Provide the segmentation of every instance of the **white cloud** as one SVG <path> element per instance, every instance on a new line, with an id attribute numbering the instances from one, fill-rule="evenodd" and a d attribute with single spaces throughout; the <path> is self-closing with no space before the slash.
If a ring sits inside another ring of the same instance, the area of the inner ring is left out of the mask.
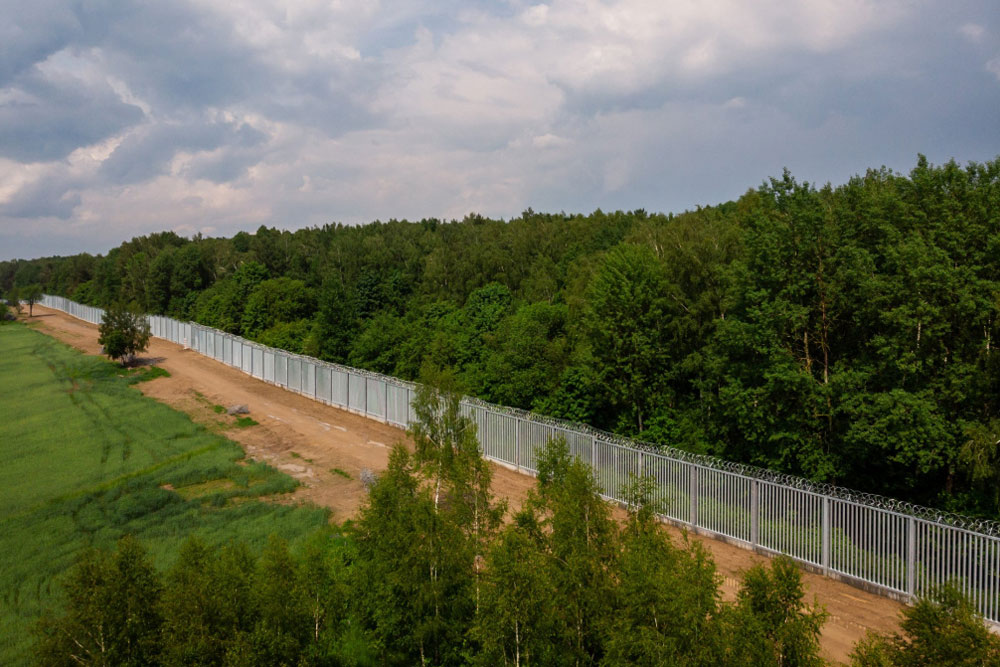
<path id="1" fill-rule="evenodd" d="M 985 66 L 986 70 L 991 73 L 1000 81 L 1000 56 L 987 62 Z"/>
<path id="2" fill-rule="evenodd" d="M 1000 152 L 994 132 L 998 92 L 963 98 L 963 76 L 982 75 L 983 50 L 996 29 L 988 0 L 967 0 L 960 36 L 980 45 L 977 56 L 955 52 L 955 31 L 941 33 L 939 20 L 923 17 L 924 0 L 812 0 L 801 2 L 722 0 L 558 0 L 470 6 L 459 0 L 207 0 L 202 3 L 145 5 L 76 23 L 103 27 L 78 35 L 66 15 L 51 25 L 42 17 L 22 28 L 37 31 L 38 63 L 24 65 L 31 50 L 16 50 L 17 64 L 0 72 L 0 112 L 14 131 L 0 163 L 0 239 L 66 232 L 105 249 L 135 235 L 172 227 L 186 233 L 213 228 L 222 234 L 266 224 L 296 226 L 395 217 L 460 217 L 471 211 L 498 216 L 516 215 L 522 208 L 580 210 L 621 206 L 661 210 L 726 199 L 786 166 L 844 177 L 842 164 L 857 170 L 944 146 L 960 159 L 991 159 L 993 153 L 966 155 L 935 131 L 949 122 L 927 102 L 923 85 L 979 108 L 980 124 L 957 123 L 980 150 Z M 1000 58 L 985 65 L 1000 81 Z"/>
<path id="3" fill-rule="evenodd" d="M 975 43 L 979 43 L 983 38 L 986 33 L 986 29 L 982 25 L 974 23 L 967 23 L 960 26 L 959 31 L 968 41 Z"/>

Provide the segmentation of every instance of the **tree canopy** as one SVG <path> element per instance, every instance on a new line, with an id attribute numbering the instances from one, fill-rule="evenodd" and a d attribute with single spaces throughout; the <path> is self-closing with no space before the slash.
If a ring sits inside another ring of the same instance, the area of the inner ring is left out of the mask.
<path id="1" fill-rule="evenodd" d="M 150 326 L 146 316 L 124 305 L 116 304 L 106 309 L 99 327 L 99 336 L 98 341 L 103 347 L 104 353 L 126 365 L 133 362 L 138 354 L 147 348 L 150 337 Z"/>
<path id="2" fill-rule="evenodd" d="M 1000 162 L 931 165 L 922 156 L 908 175 L 877 168 L 837 186 L 814 187 L 785 173 L 727 203 L 672 215 L 597 210 L 588 215 L 546 214 L 529 210 L 509 221 L 472 215 L 462 220 L 380 221 L 360 226 L 329 225 L 292 231 L 263 228 L 234 237 L 185 239 L 169 233 L 137 237 L 99 257 L 87 255 L 0 263 L 0 290 L 40 283 L 46 291 L 101 306 L 132 299 L 141 310 L 197 321 L 289 350 L 415 380 L 426 362 L 451 371 L 465 390 L 481 398 L 572 419 L 637 438 L 967 513 L 1000 517 L 996 423 L 1000 422 Z"/>

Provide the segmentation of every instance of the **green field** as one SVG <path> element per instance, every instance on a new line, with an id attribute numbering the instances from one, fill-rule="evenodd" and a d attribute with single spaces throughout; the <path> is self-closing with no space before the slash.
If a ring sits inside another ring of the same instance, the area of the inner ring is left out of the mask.
<path id="1" fill-rule="evenodd" d="M 195 533 L 212 544 L 237 539 L 253 546 L 262 544 L 271 533 L 295 543 L 328 522 L 326 510 L 281 505 L 256 499 L 262 496 L 292 491 L 294 480 L 262 464 L 244 460 L 240 446 L 192 422 L 187 416 L 144 396 L 131 386 L 150 374 L 148 370 L 126 371 L 100 358 L 84 355 L 19 323 L 0 326 L 0 612 L 0 665 L 27 663 L 31 640 L 30 627 L 41 611 L 58 603 L 58 578 L 72 563 L 82 546 L 113 547 L 121 535 L 134 534 L 144 543 L 159 568 L 168 566 L 184 538 Z"/>

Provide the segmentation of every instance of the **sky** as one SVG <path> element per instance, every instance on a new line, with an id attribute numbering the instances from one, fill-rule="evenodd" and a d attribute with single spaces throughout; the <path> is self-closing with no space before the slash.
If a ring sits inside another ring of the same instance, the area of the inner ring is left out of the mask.
<path id="1" fill-rule="evenodd" d="M 264 225 L 291 229 L 333 223 L 357 224 L 379 219 L 461 218 L 470 213 L 510 219 L 525 210 L 579 212 L 643 209 L 672 213 L 728 201 L 787 169 L 801 181 L 838 184 L 881 165 L 906 174 L 922 152 L 934 163 L 994 160 L 1000 155 L 1000 12 L 994 0 L 670 0 L 553 0 L 549 3 L 363 0 L 218 0 L 147 2 L 120 0 L 6 0 L 0 31 L 0 260 L 82 252 L 102 253 L 135 236 L 170 229 L 182 235 L 227 236 Z"/>

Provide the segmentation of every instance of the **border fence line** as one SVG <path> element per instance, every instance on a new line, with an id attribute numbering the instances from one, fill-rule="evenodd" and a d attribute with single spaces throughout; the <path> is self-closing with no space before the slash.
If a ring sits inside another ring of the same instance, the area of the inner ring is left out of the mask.
<path id="1" fill-rule="evenodd" d="M 476 424 L 481 451 L 487 459 L 528 474 L 537 474 L 537 454 L 551 438 L 564 436 L 572 454 L 590 465 L 605 499 L 625 503 L 625 487 L 633 476 L 651 476 L 661 518 L 699 533 L 767 554 L 783 554 L 821 574 L 907 602 L 948 581 L 955 580 L 987 621 L 1000 626 L 1000 524 L 941 511 L 672 448 L 657 448 L 592 428 L 466 397 L 461 402 L 461 411 Z M 150 314 L 149 321 L 152 335 L 187 347 L 259 379 L 321 402 L 405 429 L 414 419 L 413 400 L 418 385 L 391 377 L 278 350 L 203 325 Z M 40 304 L 99 325 L 104 310 L 46 294 Z"/>

